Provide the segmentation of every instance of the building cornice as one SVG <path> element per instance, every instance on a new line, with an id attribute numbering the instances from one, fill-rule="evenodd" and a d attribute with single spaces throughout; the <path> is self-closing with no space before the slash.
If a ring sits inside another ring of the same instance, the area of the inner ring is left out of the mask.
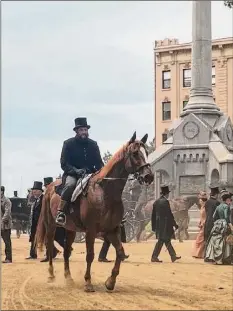
<path id="1" fill-rule="evenodd" d="M 154 50 L 155 54 L 160 53 L 171 53 L 175 51 L 177 51 L 177 52 L 186 50 L 190 51 L 192 46 L 192 42 L 184 43 L 178 44 L 180 43 L 174 44 L 169 44 L 163 45 L 163 43 L 161 42 L 170 41 L 166 39 L 165 40 L 155 41 L 155 46 Z M 233 37 L 228 37 L 226 38 L 221 38 L 213 40 L 212 41 L 212 48 L 216 48 L 220 50 L 224 48 L 225 46 L 229 45 L 229 46 L 233 45 Z M 160 42 L 160 44 L 157 43 Z"/>

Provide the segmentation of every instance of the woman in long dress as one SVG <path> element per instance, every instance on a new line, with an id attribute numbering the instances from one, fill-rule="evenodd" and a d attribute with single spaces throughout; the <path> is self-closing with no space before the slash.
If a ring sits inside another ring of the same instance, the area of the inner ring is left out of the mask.
<path id="1" fill-rule="evenodd" d="M 211 261 L 216 264 L 231 264 L 232 258 L 232 239 L 233 227 L 230 221 L 230 206 L 232 202 L 231 194 L 224 194 L 222 197 L 222 203 L 217 207 L 213 216 L 214 221 L 214 225 L 211 231 L 210 237 L 207 242 L 205 257 L 208 261 Z M 231 241 L 228 240 L 231 239 Z"/>
<path id="2" fill-rule="evenodd" d="M 204 227 L 206 219 L 206 217 L 205 204 L 207 200 L 207 196 L 206 192 L 201 191 L 199 194 L 200 212 L 200 216 L 199 229 L 200 229 L 198 233 L 195 241 L 193 246 L 192 255 L 195 258 L 203 259 L 204 257 L 205 242 L 204 239 Z"/>

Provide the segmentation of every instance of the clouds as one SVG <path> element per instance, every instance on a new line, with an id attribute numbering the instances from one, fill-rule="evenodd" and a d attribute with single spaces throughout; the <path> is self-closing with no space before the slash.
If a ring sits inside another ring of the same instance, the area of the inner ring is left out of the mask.
<path id="1" fill-rule="evenodd" d="M 101 151 L 117 149 L 132 133 L 136 128 L 140 137 L 148 131 L 151 141 L 154 135 L 154 102 L 153 53 L 154 41 L 169 37 L 179 38 L 180 42 L 191 41 L 191 2 L 151 1 L 139 2 L 82 2 L 23 2 L 2 2 L 2 77 L 3 149 L 3 181 L 8 189 L 15 190 L 20 187 L 21 176 L 23 176 L 24 187 L 29 186 L 35 178 L 42 178 L 50 173 L 60 172 L 59 157 L 63 140 L 72 136 L 73 119 L 78 116 L 87 116 L 91 126 L 91 136 L 100 142 Z M 216 1 L 212 2 L 213 20 L 213 38 L 232 36 L 232 12 Z M 14 160 L 13 151 L 17 156 L 17 161 Z"/>

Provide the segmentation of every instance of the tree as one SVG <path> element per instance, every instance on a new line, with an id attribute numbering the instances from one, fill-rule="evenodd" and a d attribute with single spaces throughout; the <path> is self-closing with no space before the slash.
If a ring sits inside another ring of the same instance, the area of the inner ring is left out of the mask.
<path id="1" fill-rule="evenodd" d="M 154 139 L 146 144 L 146 147 L 149 155 L 151 153 L 154 151 L 155 151 L 155 137 Z"/>
<path id="2" fill-rule="evenodd" d="M 104 164 L 105 164 L 109 161 L 112 156 L 112 154 L 107 150 L 108 151 L 104 153 L 103 160 Z"/>
<path id="3" fill-rule="evenodd" d="M 228 7 L 229 8 L 233 8 L 233 0 L 226 0 L 225 2 L 224 0 L 224 5 Z"/>

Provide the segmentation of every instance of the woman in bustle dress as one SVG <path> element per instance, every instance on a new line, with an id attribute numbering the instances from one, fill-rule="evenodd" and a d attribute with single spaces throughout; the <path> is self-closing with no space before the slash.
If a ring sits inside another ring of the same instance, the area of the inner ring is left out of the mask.
<path id="1" fill-rule="evenodd" d="M 199 194 L 200 210 L 200 218 L 199 227 L 200 229 L 198 233 L 195 241 L 193 246 L 192 255 L 194 258 L 198 258 L 203 259 L 204 257 L 205 242 L 204 237 L 204 227 L 206 219 L 206 217 L 205 204 L 207 200 L 207 196 L 206 192 L 202 192 L 202 190 Z"/>

